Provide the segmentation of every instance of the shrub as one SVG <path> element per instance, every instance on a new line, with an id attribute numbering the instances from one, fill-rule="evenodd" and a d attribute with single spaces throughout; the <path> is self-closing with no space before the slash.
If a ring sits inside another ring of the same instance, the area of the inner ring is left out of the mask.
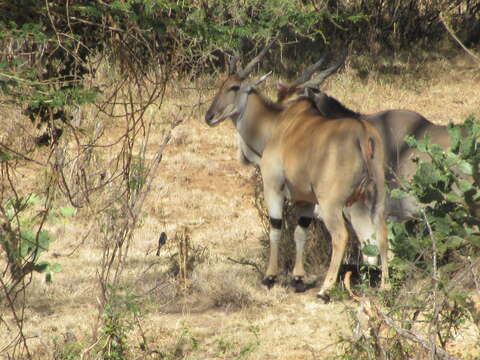
<path id="1" fill-rule="evenodd" d="M 361 307 L 357 312 L 351 312 L 358 314 L 368 309 L 368 327 L 357 334 L 357 338 L 348 340 L 345 350 L 345 358 L 369 359 L 373 357 L 395 359 L 415 358 L 419 353 L 421 357 L 452 358 L 447 347 L 469 320 L 478 321 L 478 310 L 475 306 L 474 294 L 479 291 L 478 276 L 480 269 L 480 260 L 479 256 L 480 242 L 478 207 L 480 203 L 480 150 L 480 123 L 470 116 L 462 125 L 448 125 L 452 144 L 447 150 L 429 142 L 428 138 L 418 140 L 407 138 L 408 143 L 427 156 L 428 160 L 413 159 L 417 164 L 417 170 L 411 181 L 403 181 L 403 188 L 392 191 L 394 197 L 414 196 L 420 204 L 418 215 L 404 223 L 390 222 L 391 244 L 395 256 L 391 262 L 394 286 L 392 292 L 372 295 L 368 300 L 360 299 Z M 362 327 L 360 317 L 356 314 L 357 329 Z"/>

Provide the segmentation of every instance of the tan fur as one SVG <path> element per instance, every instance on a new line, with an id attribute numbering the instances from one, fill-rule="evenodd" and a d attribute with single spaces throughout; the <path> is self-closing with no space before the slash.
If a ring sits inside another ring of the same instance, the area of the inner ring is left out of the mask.
<path id="1" fill-rule="evenodd" d="M 256 91 L 232 77 L 224 83 L 206 114 L 206 124 L 218 123 L 215 119 L 225 113 L 225 108 L 236 107 L 237 112 L 232 119 L 244 142 L 261 155 L 260 166 L 263 179 L 265 199 L 270 218 L 281 219 L 284 197 L 287 196 L 307 214 L 313 213 L 313 205 L 318 204 L 322 218 L 332 237 L 332 259 L 319 296 L 325 299 L 336 280 L 347 242 L 348 235 L 343 216 L 345 206 L 352 206 L 352 223 L 354 227 L 367 222 L 372 225 L 367 229 L 363 226 L 359 237 L 362 242 L 366 231 L 369 238 L 375 237 L 381 252 L 382 268 L 382 287 L 388 277 L 386 227 L 383 213 L 385 197 L 383 160 L 383 148 L 379 134 L 373 126 L 362 120 L 351 118 L 331 120 L 321 117 L 309 99 L 299 99 L 282 107 L 273 104 Z M 297 247 L 296 263 L 293 272 L 294 278 L 301 279 L 306 275 L 303 266 L 303 246 L 306 236 L 304 229 L 297 225 L 295 236 Z M 278 230 L 272 227 L 270 235 L 271 246 L 269 263 L 266 273 L 266 279 L 274 279 L 278 272 Z M 355 217 L 357 213 L 362 215 L 369 214 L 369 219 L 362 218 L 358 222 Z M 231 91 L 232 86 L 237 86 L 238 92 Z"/>
<path id="2" fill-rule="evenodd" d="M 305 88 L 291 87 L 287 84 L 282 84 L 279 88 L 277 94 L 277 101 L 278 105 L 287 104 L 299 98 L 308 97 L 314 103 L 319 115 L 331 117 L 335 119 L 341 117 L 348 116 L 363 120 L 375 127 L 381 136 L 384 147 L 386 180 L 389 188 L 393 189 L 399 187 L 399 179 L 410 179 L 416 171 L 416 164 L 411 160 L 417 156 L 424 160 L 427 156 L 414 148 L 409 147 L 404 139 L 408 135 L 420 140 L 428 135 L 432 142 L 440 145 L 445 148 L 449 146 L 450 138 L 447 127 L 434 124 L 417 112 L 408 110 L 387 110 L 372 114 L 363 114 L 355 112 L 345 107 L 335 99 L 321 92 L 306 92 Z M 402 221 L 412 217 L 419 209 L 417 202 L 413 197 L 398 199 L 387 197 L 385 215 Z"/>

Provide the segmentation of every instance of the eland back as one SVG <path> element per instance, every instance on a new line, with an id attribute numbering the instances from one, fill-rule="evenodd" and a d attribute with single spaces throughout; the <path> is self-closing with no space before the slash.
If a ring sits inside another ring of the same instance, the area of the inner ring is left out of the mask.
<path id="1" fill-rule="evenodd" d="M 416 149 L 409 147 L 404 138 L 408 135 L 420 140 L 428 135 L 432 142 L 445 148 L 449 146 L 450 140 L 446 126 L 436 125 L 417 112 L 409 110 L 400 110 L 396 109 L 383 111 L 372 114 L 363 114 L 350 110 L 339 101 L 318 89 L 319 85 L 329 76 L 339 69 L 345 59 L 344 55 L 331 66 L 313 77 L 314 73 L 318 71 L 326 59 L 325 54 L 319 61 L 310 66 L 296 79 L 290 83 L 278 83 L 277 104 L 292 102 L 297 96 L 310 98 L 321 116 L 331 119 L 339 119 L 347 117 L 363 120 L 373 124 L 380 134 L 384 146 L 386 183 L 388 187 L 392 189 L 399 186 L 399 180 L 412 177 L 415 172 L 416 166 L 412 159 L 416 157 L 422 157 L 421 153 Z M 404 220 L 415 214 L 418 210 L 418 205 L 412 197 L 401 199 L 395 199 L 387 196 L 385 213 L 387 217 L 391 217 L 400 220 Z"/>

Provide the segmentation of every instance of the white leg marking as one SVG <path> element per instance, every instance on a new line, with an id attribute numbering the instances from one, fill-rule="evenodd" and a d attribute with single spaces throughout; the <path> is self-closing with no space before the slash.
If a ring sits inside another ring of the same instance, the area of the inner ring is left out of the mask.
<path id="1" fill-rule="evenodd" d="M 303 228 L 302 226 L 297 225 L 295 229 L 294 236 L 296 247 L 296 252 L 295 265 L 293 271 L 293 277 L 305 277 L 305 272 L 303 262 L 303 258 L 304 248 L 307 237 L 307 228 Z"/>

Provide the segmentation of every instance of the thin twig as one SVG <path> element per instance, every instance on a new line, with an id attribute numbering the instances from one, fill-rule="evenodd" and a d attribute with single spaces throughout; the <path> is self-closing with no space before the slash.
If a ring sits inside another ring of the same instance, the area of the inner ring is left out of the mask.
<path id="1" fill-rule="evenodd" d="M 401 336 L 420 345 L 427 350 L 431 351 L 433 346 L 436 355 L 443 360 L 461 360 L 455 356 L 450 354 L 437 345 L 436 344 L 432 344 L 426 339 L 414 332 L 410 330 L 405 329 L 401 327 L 397 326 L 393 319 L 392 319 L 386 315 L 380 310 L 376 308 L 377 313 L 379 314 L 384 323 L 393 329 Z"/>
<path id="2" fill-rule="evenodd" d="M 258 273 L 262 275 L 263 273 L 263 272 L 258 265 L 254 262 L 243 258 L 239 260 L 234 259 L 230 257 L 227 257 L 227 261 L 228 260 L 234 263 L 242 265 L 252 266 Z"/>
<path id="3" fill-rule="evenodd" d="M 428 329 L 431 345 L 431 359 L 435 360 L 436 356 L 435 347 L 435 343 L 436 331 L 433 330 L 433 328 L 437 329 L 438 325 L 439 307 L 437 299 L 438 287 L 438 282 L 437 259 L 437 251 L 436 240 L 432 230 L 431 226 L 423 208 L 421 212 L 428 229 L 429 235 L 432 242 L 432 262 L 433 267 L 432 271 L 433 289 L 433 303 L 434 315 L 432 319 L 429 323 L 429 329 Z"/>
<path id="4" fill-rule="evenodd" d="M 27 356 L 30 360 L 32 357 L 27 343 L 27 339 L 23 331 L 23 320 L 24 322 L 23 314 L 19 317 L 17 314 L 16 307 L 14 303 L 14 299 L 11 299 L 10 292 L 6 290 L 10 287 L 4 282 L 2 278 L 0 278 L 0 283 L 3 290 L 12 314 L 15 320 L 15 324 L 18 328 L 18 335 L 23 343 L 24 348 L 27 352 Z M 22 310 L 25 308 L 23 306 Z"/>
<path id="5" fill-rule="evenodd" d="M 449 27 L 443 17 L 443 15 L 444 14 L 440 13 L 439 17 L 442 24 L 443 24 L 447 31 L 454 40 L 477 62 L 480 63 L 480 57 L 479 57 L 465 46 L 460 40 Z"/>
<path id="6" fill-rule="evenodd" d="M 24 160 L 32 162 L 38 165 L 45 166 L 45 164 L 38 161 L 34 159 L 28 157 L 14 150 L 2 143 L 0 143 L 0 147 L 4 148 L 5 149 L 10 152 L 14 153 L 15 155 L 20 157 Z"/>

